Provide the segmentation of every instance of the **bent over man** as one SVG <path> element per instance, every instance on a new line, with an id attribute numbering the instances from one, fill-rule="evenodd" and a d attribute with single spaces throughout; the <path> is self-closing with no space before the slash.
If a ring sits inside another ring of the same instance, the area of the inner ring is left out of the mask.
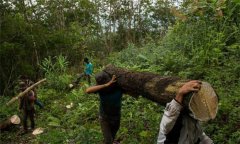
<path id="1" fill-rule="evenodd" d="M 193 118 L 190 111 L 185 108 L 184 107 L 182 103 L 183 101 L 184 96 L 190 92 L 198 92 L 201 86 L 201 82 L 196 80 L 194 80 L 186 83 L 180 88 L 175 98 L 171 102 L 167 104 L 160 124 L 160 128 L 158 137 L 157 144 L 212 144 L 213 142 L 203 131 L 199 123 L 199 121 Z"/>

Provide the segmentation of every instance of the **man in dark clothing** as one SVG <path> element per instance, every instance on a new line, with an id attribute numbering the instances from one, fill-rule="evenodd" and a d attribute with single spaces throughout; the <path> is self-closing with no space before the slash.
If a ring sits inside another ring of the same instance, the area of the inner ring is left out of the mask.
<path id="1" fill-rule="evenodd" d="M 35 92 L 31 91 L 29 92 L 22 97 L 20 99 L 19 110 L 23 110 L 23 121 L 24 133 L 26 133 L 28 129 L 27 124 L 27 120 L 29 116 L 31 123 L 31 129 L 34 129 L 35 125 L 34 118 L 35 109 L 34 108 L 34 102 L 36 98 L 35 99 L 34 93 Z M 21 91 L 24 91 L 27 87 L 26 83 L 22 82 L 21 81 L 20 86 Z"/>
<path id="2" fill-rule="evenodd" d="M 98 93 L 100 97 L 100 116 L 99 116 L 101 128 L 103 133 L 104 139 L 104 143 L 107 144 L 112 144 L 116 135 L 117 132 L 120 126 L 121 108 L 121 102 L 123 93 L 121 88 L 115 83 L 116 81 L 116 76 L 114 75 L 113 74 L 112 78 L 107 75 L 107 73 L 103 72 L 96 75 L 96 77 L 97 85 L 95 86 L 90 87 L 86 89 L 86 93 Z"/>

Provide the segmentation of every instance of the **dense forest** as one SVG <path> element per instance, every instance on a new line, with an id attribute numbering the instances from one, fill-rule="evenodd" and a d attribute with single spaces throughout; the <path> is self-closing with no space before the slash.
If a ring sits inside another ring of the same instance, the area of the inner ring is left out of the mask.
<path id="1" fill-rule="evenodd" d="M 18 82 L 21 75 L 26 75 L 34 82 L 47 77 L 47 81 L 36 88 L 38 98 L 44 105 L 43 109 L 36 107 L 36 113 L 35 118 L 36 126 L 44 129 L 44 133 L 34 136 L 30 133 L 26 135 L 19 134 L 23 126 L 18 125 L 0 133 L 0 140 L 4 143 L 81 143 L 85 144 L 102 143 L 103 138 L 98 118 L 99 108 L 99 95 L 85 93 L 86 88 L 95 84 L 94 76 L 108 64 L 112 64 L 133 71 L 154 73 L 163 76 L 175 76 L 185 79 L 195 79 L 210 82 L 219 96 L 219 106 L 218 113 L 215 119 L 202 124 L 205 132 L 216 144 L 236 144 L 240 143 L 240 48 L 240 0 L 234 0 L 55 0 L 0 0 L 0 112 L 0 122 L 5 120 L 15 114 L 21 116 L 17 102 L 7 106 L 6 103 L 19 92 Z M 116 137 L 119 142 L 125 144 L 145 144 L 156 143 L 159 130 L 159 125 L 165 107 L 141 97 L 135 98 L 124 94 L 122 104 L 121 125 Z M 70 91 L 68 87 L 84 69 L 83 60 L 87 56 L 95 69 L 91 78 L 92 84 L 84 80 L 76 87 Z"/>

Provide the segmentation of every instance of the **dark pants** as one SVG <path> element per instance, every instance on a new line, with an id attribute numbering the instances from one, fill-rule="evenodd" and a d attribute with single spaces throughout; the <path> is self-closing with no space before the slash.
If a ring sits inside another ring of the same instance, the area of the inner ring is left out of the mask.
<path id="1" fill-rule="evenodd" d="M 28 127 L 27 126 L 27 120 L 29 116 L 31 123 L 31 127 L 33 130 L 35 126 L 34 117 L 34 109 L 30 109 L 32 110 L 24 110 L 23 115 L 23 123 L 24 131 L 27 131 Z"/>
<path id="2" fill-rule="evenodd" d="M 116 135 L 117 132 L 120 126 L 120 116 L 102 116 L 100 115 L 99 117 L 101 128 L 104 138 L 104 144 L 112 144 Z"/>
<path id="3" fill-rule="evenodd" d="M 79 75 L 79 76 L 74 83 L 77 85 L 80 81 L 82 78 L 88 79 L 87 80 L 90 86 L 91 82 L 90 75 L 88 74 L 83 73 Z"/>

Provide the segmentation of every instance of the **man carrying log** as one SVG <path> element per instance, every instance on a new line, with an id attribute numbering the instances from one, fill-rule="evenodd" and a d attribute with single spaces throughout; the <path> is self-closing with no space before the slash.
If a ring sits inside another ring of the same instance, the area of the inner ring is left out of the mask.
<path id="1" fill-rule="evenodd" d="M 99 118 L 102 132 L 103 132 L 104 140 L 104 144 L 112 144 L 114 140 L 116 134 L 120 126 L 121 105 L 121 101 L 123 93 L 121 88 L 117 85 L 116 81 L 116 77 L 114 74 L 109 80 L 108 74 L 104 72 L 102 72 L 96 75 L 96 77 L 97 85 L 95 86 L 90 87 L 86 89 L 86 93 L 98 93 L 100 97 L 100 114 Z"/>
<path id="2" fill-rule="evenodd" d="M 189 144 L 202 143 L 210 144 L 213 141 L 204 134 L 200 126 L 199 121 L 207 121 L 215 118 L 217 113 L 218 107 L 218 97 L 214 90 L 210 84 L 206 82 L 183 80 L 179 78 L 175 77 L 163 77 L 157 74 L 146 72 L 136 72 L 127 70 L 123 68 L 119 68 L 112 65 L 107 65 L 103 71 L 109 75 L 105 75 L 105 79 L 110 79 L 110 75 L 116 75 L 118 78 L 117 83 L 125 93 L 129 94 L 130 96 L 137 97 L 140 95 L 145 98 L 153 101 L 158 103 L 162 105 L 167 105 L 160 126 L 160 130 L 158 140 L 158 144 L 169 143 Z"/>
<path id="3" fill-rule="evenodd" d="M 22 110 L 23 114 L 23 122 L 24 132 L 23 134 L 27 133 L 28 129 L 27 124 L 27 119 L 29 118 L 31 122 L 31 129 L 33 130 L 35 126 L 34 117 L 35 110 L 34 107 L 34 102 L 36 98 L 35 97 L 34 91 L 30 90 L 32 91 L 30 91 L 23 96 L 21 97 L 20 98 L 19 110 Z M 22 92 L 27 89 L 27 84 L 23 82 L 21 82 L 20 85 L 20 89 Z"/>
<path id="4" fill-rule="evenodd" d="M 184 109 L 183 100 L 185 95 L 191 92 L 197 92 L 199 91 L 201 86 L 201 82 L 199 81 L 194 80 L 186 83 L 179 89 L 177 93 L 175 98 L 169 103 L 167 103 L 160 125 L 160 129 L 157 142 L 159 144 L 191 144 L 212 144 L 213 142 L 203 131 L 200 125 L 198 120 L 194 119 L 190 111 L 185 108 Z"/>

